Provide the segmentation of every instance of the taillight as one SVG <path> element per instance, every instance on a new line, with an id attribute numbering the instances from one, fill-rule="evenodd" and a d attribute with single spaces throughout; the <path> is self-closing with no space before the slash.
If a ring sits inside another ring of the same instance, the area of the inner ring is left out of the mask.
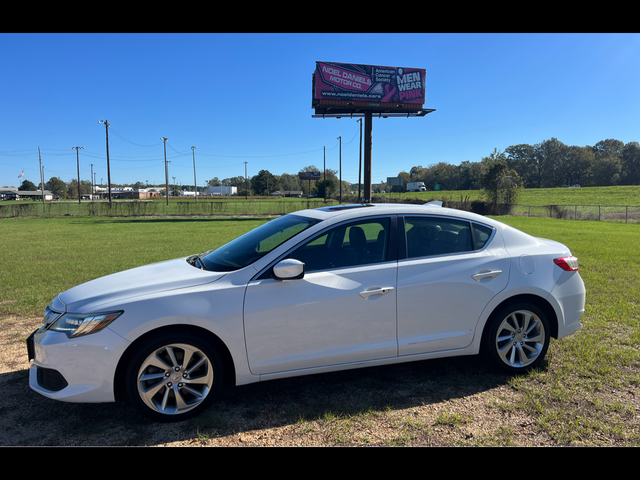
<path id="1" fill-rule="evenodd" d="M 564 270 L 567 271 L 577 271 L 579 268 L 578 261 L 577 257 L 573 256 L 566 257 L 553 259 L 554 263 Z"/>

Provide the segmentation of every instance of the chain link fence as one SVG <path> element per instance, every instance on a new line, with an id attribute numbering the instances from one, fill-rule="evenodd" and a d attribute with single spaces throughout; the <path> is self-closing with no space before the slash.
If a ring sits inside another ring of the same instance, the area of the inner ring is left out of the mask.
<path id="1" fill-rule="evenodd" d="M 232 201 L 172 202 L 168 204 L 160 202 L 122 201 L 113 202 L 111 206 L 106 202 L 87 202 L 83 203 L 63 202 L 45 202 L 44 208 L 41 202 L 14 204 L 7 202 L 0 206 L 0 218 L 24 217 L 61 216 L 143 217 L 145 216 L 267 216 L 282 215 L 305 209 L 309 209 L 338 204 L 337 200 L 300 200 L 298 201 Z M 640 206 L 565 205 L 532 206 L 517 204 L 511 206 L 511 211 L 502 214 L 555 218 L 571 220 L 583 220 L 625 223 L 640 223 Z M 474 211 L 467 205 L 449 201 L 444 206 Z"/>
<path id="2" fill-rule="evenodd" d="M 37 202 L 25 204 L 10 204 L 0 205 L 0 218 L 21 217 L 64 216 L 104 216 L 108 217 L 151 216 L 267 216 L 282 215 L 305 209 L 309 209 L 336 204 L 336 201 L 310 200 L 298 201 L 252 201 L 236 202 L 230 201 L 208 202 L 169 202 L 169 204 L 159 202 L 119 201 L 110 203 L 100 202 L 74 203 L 70 202 L 45 202 L 44 208 L 42 202 Z"/>
<path id="3" fill-rule="evenodd" d="M 562 205 L 530 206 L 517 204 L 512 207 L 512 214 L 517 215 L 556 218 L 571 220 L 578 220 L 601 221 L 620 223 L 640 223 L 640 206 L 613 206 L 591 205 Z"/>

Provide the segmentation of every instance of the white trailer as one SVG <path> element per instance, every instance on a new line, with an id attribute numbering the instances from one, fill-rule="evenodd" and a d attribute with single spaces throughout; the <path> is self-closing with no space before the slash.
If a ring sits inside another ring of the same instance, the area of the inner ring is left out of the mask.
<path id="1" fill-rule="evenodd" d="M 209 195 L 217 196 L 218 195 L 233 195 L 237 194 L 237 187 L 233 186 L 210 186 L 209 189 Z"/>
<path id="2" fill-rule="evenodd" d="M 408 183 L 407 184 L 407 191 L 411 192 L 426 191 L 426 188 L 424 182 L 410 182 Z"/>

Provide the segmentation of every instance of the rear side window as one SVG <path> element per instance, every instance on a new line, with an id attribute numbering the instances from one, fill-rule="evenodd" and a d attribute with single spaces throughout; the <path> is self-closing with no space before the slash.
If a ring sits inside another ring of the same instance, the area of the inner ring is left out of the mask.
<path id="1" fill-rule="evenodd" d="M 491 236 L 492 232 L 490 228 L 475 224 L 472 224 L 473 231 L 474 247 L 475 250 L 479 250 L 484 247 Z"/>
<path id="2" fill-rule="evenodd" d="M 405 228 L 407 251 L 407 257 L 411 258 L 458 253 L 474 251 L 470 226 L 468 222 L 445 218 L 431 217 L 405 217 Z"/>

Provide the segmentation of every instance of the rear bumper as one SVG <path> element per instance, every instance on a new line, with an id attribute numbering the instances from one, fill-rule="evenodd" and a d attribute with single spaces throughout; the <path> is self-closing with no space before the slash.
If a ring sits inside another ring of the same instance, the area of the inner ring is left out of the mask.
<path id="1" fill-rule="evenodd" d="M 585 311 L 586 292 L 583 281 L 578 272 L 564 272 L 552 290 L 551 295 L 556 301 L 560 310 L 558 313 L 558 338 L 562 338 L 576 332 L 582 328 L 581 319 Z"/>

